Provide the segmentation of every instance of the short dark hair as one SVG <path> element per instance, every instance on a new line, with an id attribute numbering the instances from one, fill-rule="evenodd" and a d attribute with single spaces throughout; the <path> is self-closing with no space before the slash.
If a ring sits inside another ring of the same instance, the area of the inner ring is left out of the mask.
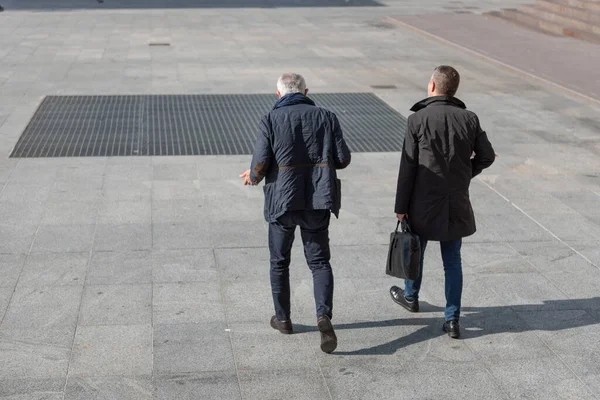
<path id="1" fill-rule="evenodd" d="M 445 95 L 450 96 L 454 96 L 459 86 L 460 80 L 460 75 L 456 69 L 450 66 L 446 65 L 442 65 L 435 68 L 432 78 L 434 80 L 436 87 L 436 92 Z"/>

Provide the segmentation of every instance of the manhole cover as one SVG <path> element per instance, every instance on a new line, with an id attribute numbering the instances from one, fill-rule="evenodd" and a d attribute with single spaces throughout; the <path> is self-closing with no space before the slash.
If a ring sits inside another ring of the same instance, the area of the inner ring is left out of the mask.
<path id="1" fill-rule="evenodd" d="M 277 99 L 275 95 L 261 94 L 243 94 L 239 95 L 151 95 L 129 96 L 49 96 L 44 99 L 14 148 L 11 157 L 60 157 L 162 155 L 228 155 L 251 154 L 256 136 L 259 119 L 271 109 Z M 406 124 L 405 118 L 372 93 L 325 93 L 309 95 L 318 105 L 329 109 L 337 114 L 349 146 L 354 152 L 383 152 L 400 151 Z"/>

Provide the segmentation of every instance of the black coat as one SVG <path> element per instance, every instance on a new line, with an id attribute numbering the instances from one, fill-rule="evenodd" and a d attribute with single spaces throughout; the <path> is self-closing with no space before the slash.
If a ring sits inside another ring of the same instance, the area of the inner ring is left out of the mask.
<path id="1" fill-rule="evenodd" d="M 409 223 L 413 231 L 428 240 L 441 241 L 454 240 L 471 235 L 476 231 L 475 219 L 469 196 L 469 187 L 471 179 L 494 162 L 495 154 L 486 134 L 481 128 L 476 114 L 467 110 L 465 104 L 457 98 L 444 96 L 426 98 L 411 108 L 414 113 L 408 119 L 397 186 L 395 212 L 399 214 L 408 214 Z"/>
<path id="2" fill-rule="evenodd" d="M 275 105 L 272 111 L 262 118 L 251 165 L 251 180 L 256 183 L 266 177 L 266 183 L 264 188 L 265 200 L 264 214 L 267 222 L 273 222 L 287 211 L 308 210 L 330 210 L 338 217 L 341 201 L 341 184 L 337 177 L 336 169 L 342 169 L 350 165 L 351 155 L 344 139 L 338 119 L 334 113 L 316 106 L 312 100 L 300 93 L 285 95 Z"/>

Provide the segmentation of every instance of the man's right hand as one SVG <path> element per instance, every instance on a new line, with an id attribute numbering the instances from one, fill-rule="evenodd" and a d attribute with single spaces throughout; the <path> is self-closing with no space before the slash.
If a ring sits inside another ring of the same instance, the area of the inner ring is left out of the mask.
<path id="1" fill-rule="evenodd" d="M 407 214 L 396 214 L 397 218 L 399 222 L 402 222 L 405 217 L 407 217 Z"/>
<path id="2" fill-rule="evenodd" d="M 256 184 L 251 180 L 250 173 L 250 168 L 243 173 L 239 176 L 244 180 L 244 185 L 248 185 L 255 186 Z"/>

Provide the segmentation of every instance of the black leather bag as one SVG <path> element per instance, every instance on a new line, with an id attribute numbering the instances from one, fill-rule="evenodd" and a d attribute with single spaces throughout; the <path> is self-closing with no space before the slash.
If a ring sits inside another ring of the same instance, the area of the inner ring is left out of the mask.
<path id="1" fill-rule="evenodd" d="M 386 274 L 401 279 L 415 280 L 419 278 L 420 269 L 421 247 L 418 235 L 412 233 L 405 217 L 401 224 L 399 221 L 395 231 L 391 233 L 388 257 L 386 268 Z"/>

